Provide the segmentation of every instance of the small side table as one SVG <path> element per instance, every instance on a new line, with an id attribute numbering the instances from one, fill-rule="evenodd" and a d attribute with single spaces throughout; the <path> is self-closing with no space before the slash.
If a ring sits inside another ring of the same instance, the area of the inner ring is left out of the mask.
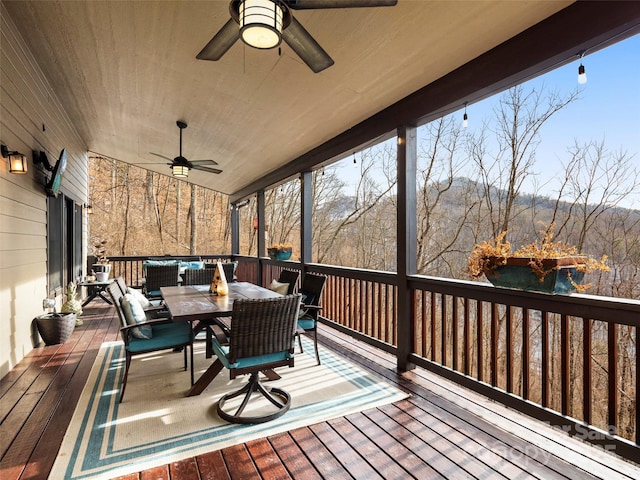
<path id="1" fill-rule="evenodd" d="M 113 279 L 110 279 L 104 282 L 80 282 L 76 285 L 83 287 L 87 287 L 89 295 L 82 304 L 82 308 L 94 299 L 94 298 L 99 297 L 111 306 L 112 302 L 108 295 L 105 292 L 106 288 L 113 282 Z"/>

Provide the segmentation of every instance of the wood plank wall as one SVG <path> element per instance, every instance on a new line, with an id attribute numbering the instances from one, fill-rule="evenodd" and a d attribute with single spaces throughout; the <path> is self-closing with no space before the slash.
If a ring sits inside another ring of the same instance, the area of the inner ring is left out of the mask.
<path id="1" fill-rule="evenodd" d="M 28 171 L 26 175 L 8 174 L 8 160 L 0 158 L 0 378 L 4 375 L 32 349 L 38 337 L 33 335 L 32 318 L 42 313 L 42 300 L 48 296 L 47 275 L 47 201 L 44 186 L 50 174 L 40 166 L 33 166 L 31 150 L 44 151 L 52 164 L 56 161 L 62 149 L 66 147 L 68 163 L 61 185 L 61 192 L 81 205 L 87 202 L 88 182 L 88 160 L 87 147 L 72 124 L 68 115 L 21 37 L 29 32 L 19 32 L 7 12 L 4 5 L 0 3 L 0 141 L 11 150 L 17 150 L 27 156 Z M 83 224 L 83 248 L 86 257 L 86 215 Z M 57 292 L 57 304 L 61 304 L 61 292 Z"/>

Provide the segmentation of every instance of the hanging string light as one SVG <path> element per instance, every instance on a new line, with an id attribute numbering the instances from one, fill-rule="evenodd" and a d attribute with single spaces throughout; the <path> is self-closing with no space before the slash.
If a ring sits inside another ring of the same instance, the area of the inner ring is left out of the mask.
<path id="1" fill-rule="evenodd" d="M 465 102 L 464 105 L 464 112 L 462 125 L 464 129 L 468 128 L 468 122 L 467 107 L 467 102 Z"/>
<path id="2" fill-rule="evenodd" d="M 578 83 L 582 85 L 587 83 L 587 80 L 586 71 L 584 66 L 581 62 L 578 68 Z M 581 51 L 579 55 L 581 60 L 585 53 L 585 51 L 584 50 L 582 51 Z"/>

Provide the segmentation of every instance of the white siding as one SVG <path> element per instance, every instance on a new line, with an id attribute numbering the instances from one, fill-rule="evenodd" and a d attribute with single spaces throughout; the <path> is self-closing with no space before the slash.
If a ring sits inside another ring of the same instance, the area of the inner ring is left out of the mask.
<path id="1" fill-rule="evenodd" d="M 68 164 L 62 183 L 61 192 L 79 203 L 87 202 L 88 180 L 87 146 L 80 137 L 24 42 L 7 13 L 4 6 L 0 3 L 0 141 L 11 149 L 19 151 L 28 157 L 28 175 L 12 175 L 8 173 L 7 159 L 0 159 L 0 379 L 33 348 L 38 336 L 33 334 L 33 318 L 42 313 L 42 300 L 47 297 L 47 259 L 46 196 L 44 188 L 49 173 L 32 164 L 32 150 L 44 150 L 52 164 L 57 159 L 62 148 L 66 148 Z M 86 240 L 86 221 L 85 223 L 83 236 Z M 58 306 L 62 299 L 58 296 Z"/>

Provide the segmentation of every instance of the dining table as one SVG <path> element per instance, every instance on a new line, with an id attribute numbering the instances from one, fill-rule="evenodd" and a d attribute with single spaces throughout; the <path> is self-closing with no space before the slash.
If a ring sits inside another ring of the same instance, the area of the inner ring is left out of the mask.
<path id="1" fill-rule="evenodd" d="M 166 307 L 174 321 L 198 321 L 208 326 L 217 325 L 224 331 L 228 333 L 230 326 L 230 319 L 233 309 L 233 304 L 236 299 L 251 299 L 274 298 L 282 295 L 268 289 L 248 282 L 230 282 L 228 295 L 217 295 L 209 292 L 209 285 L 196 285 L 161 287 L 160 290 Z M 223 368 L 222 363 L 217 358 L 198 379 L 188 392 L 187 396 L 199 395 L 214 379 Z M 270 378 L 279 378 L 275 372 L 266 372 Z M 208 338 L 207 343 L 211 343 Z M 207 344 L 207 349 L 211 348 Z"/>

